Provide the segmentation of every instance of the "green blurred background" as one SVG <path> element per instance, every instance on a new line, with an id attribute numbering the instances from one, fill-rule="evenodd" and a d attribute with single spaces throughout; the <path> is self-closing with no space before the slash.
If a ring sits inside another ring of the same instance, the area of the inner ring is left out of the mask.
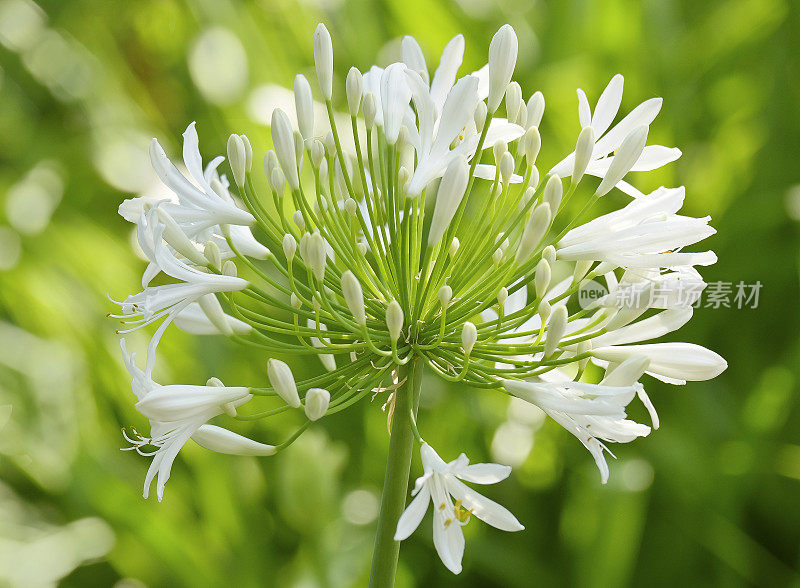
<path id="1" fill-rule="evenodd" d="M 721 260 L 705 272 L 706 280 L 763 282 L 758 309 L 701 309 L 675 339 L 708 345 L 729 360 L 728 371 L 713 381 L 674 388 L 649 381 L 648 390 L 660 412 L 663 427 L 648 438 L 614 448 L 610 483 L 602 487 L 592 460 L 578 441 L 534 411 L 511 416 L 506 398 L 425 379 L 421 423 L 426 437 L 447 460 L 464 450 L 475 461 L 498 460 L 515 466 L 512 477 L 487 493 L 510 508 L 528 529 L 507 535 L 476 522 L 468 526 L 464 573 L 455 578 L 440 564 L 431 543 L 430 518 L 402 548 L 398 586 L 800 586 L 800 404 L 797 399 L 798 331 L 798 220 L 800 216 L 800 67 L 800 5 L 790 0 L 656 0 L 556 1 L 504 0 L 269 0 L 238 2 L 231 0 L 0 0 L 0 586 L 364 586 L 367 577 L 388 436 L 378 399 L 324 420 L 278 457 L 261 459 L 216 455 L 190 443 L 179 455 L 162 504 L 141 499 L 141 484 L 150 460 L 123 451 L 120 426 L 147 426 L 134 407 L 105 293 L 118 298 L 136 290 L 143 264 L 131 251 L 131 227 L 115 214 L 122 198 L 159 190 L 147 158 L 148 139 L 156 135 L 171 155 L 179 155 L 180 132 L 196 119 L 205 159 L 223 152 L 228 132 L 248 133 L 259 159 L 269 146 L 264 122 L 270 109 L 284 102 L 296 72 L 313 76 L 311 37 L 317 21 L 325 21 L 334 38 L 337 104 L 343 105 L 343 77 L 350 65 L 366 68 L 396 59 L 402 34 L 415 35 L 434 66 L 446 41 L 460 31 L 468 37 L 464 73 L 483 65 L 490 36 L 503 22 L 513 23 L 521 42 L 516 76 L 527 96 L 539 88 L 546 96 L 543 161 L 554 161 L 571 148 L 578 131 L 575 87 L 584 87 L 593 102 L 614 72 L 626 75 L 624 110 L 655 94 L 666 98 L 651 134 L 654 141 L 684 149 L 679 162 L 635 180 L 642 188 L 686 184 L 688 215 L 711 214 L 719 234 L 708 241 Z M 228 342 L 171 331 L 160 346 L 160 381 L 202 383 L 213 374 L 228 383 L 264 381 L 265 358 Z M 282 439 L 300 422 L 297 416 L 238 428 L 268 443 Z M 147 334 L 138 332 L 130 344 L 142 349 Z"/>

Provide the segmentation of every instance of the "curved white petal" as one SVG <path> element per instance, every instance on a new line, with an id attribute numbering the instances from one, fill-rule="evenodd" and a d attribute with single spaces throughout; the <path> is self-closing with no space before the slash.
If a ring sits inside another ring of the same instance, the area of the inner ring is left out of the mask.
<path id="1" fill-rule="evenodd" d="M 398 521 L 396 532 L 393 539 L 400 542 L 410 536 L 418 527 L 427 511 L 430 501 L 430 492 L 426 484 L 421 489 L 416 496 L 404 511 Z"/>

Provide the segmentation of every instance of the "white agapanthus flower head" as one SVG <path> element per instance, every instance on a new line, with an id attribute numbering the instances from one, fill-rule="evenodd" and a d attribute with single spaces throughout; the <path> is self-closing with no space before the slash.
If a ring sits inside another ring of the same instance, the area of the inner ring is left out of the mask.
<path id="1" fill-rule="evenodd" d="M 287 447 L 309 426 L 369 398 L 384 395 L 392 432 L 388 470 L 408 469 L 413 439 L 419 443 L 423 469 L 408 509 L 401 515 L 406 487 L 386 488 L 375 558 L 385 563 L 385 545 L 409 537 L 432 504 L 435 546 L 446 567 L 458 574 L 464 550 L 462 527 L 473 515 L 501 530 L 523 529 L 511 513 L 463 483 L 493 484 L 509 476 L 509 466 L 469 463 L 464 455 L 446 464 L 423 439 L 419 429 L 434 426 L 417 409 L 423 372 L 489 394 L 506 394 L 537 406 L 576 437 L 592 454 L 604 483 L 609 478 L 608 446 L 648 435 L 652 427 L 629 419 L 625 410 L 636 397 L 646 406 L 655 429 L 659 420 L 645 388 L 649 376 L 674 384 L 713 378 L 727 367 L 723 358 L 690 342 L 652 342 L 686 324 L 705 284 L 696 268 L 716 262 L 714 252 L 690 250 L 713 232 L 709 219 L 681 215 L 686 190 L 663 187 L 644 195 L 629 182 L 628 172 L 654 170 L 680 157 L 679 149 L 648 144 L 649 129 L 661 107 L 661 98 L 651 98 L 620 117 L 624 77 L 615 75 L 592 108 L 585 93 L 578 89 L 578 120 L 573 151 L 558 162 L 539 162 L 545 98 L 513 81 L 518 45 L 514 29 L 506 24 L 493 37 L 483 69 L 461 72 L 465 43 L 460 34 L 448 42 L 434 71 L 414 38 L 402 39 L 402 61 L 362 72 L 352 67 L 341 87 L 334 79 L 332 38 L 324 25 L 318 25 L 313 40 L 317 85 L 300 75 L 292 80 L 297 129 L 283 110 L 275 109 L 270 120 L 271 145 L 252 145 L 245 135 L 232 134 L 226 145 L 232 183 L 220 171 L 224 158 L 215 156 L 204 168 L 194 122 L 183 132 L 183 173 L 154 138 L 150 151 L 153 168 L 172 195 L 161 200 L 127 199 L 119 214 L 136 225 L 137 241 L 148 261 L 139 291 L 118 302 L 125 332 L 158 322 L 142 371 L 122 346 L 140 413 L 150 421 L 151 436 L 125 435 L 137 452 L 153 455 L 144 493 L 156 475 L 159 500 L 176 454 L 190 438 L 208 449 L 230 454 L 271 455 Z M 196 335 L 220 335 L 264 353 L 265 380 L 228 388 L 212 377 L 206 385 L 157 385 L 153 379 L 158 344 L 169 324 Z M 285 442 L 273 445 L 243 437 L 208 421 L 271 418 L 291 410 L 302 412 L 305 424 Z M 292 371 L 292 356 L 318 356 L 321 369 L 309 374 Z M 582 287 L 592 280 L 601 283 L 608 293 L 586 305 L 577 299 Z M 264 156 L 265 190 L 254 180 L 253 153 Z M 343 127 L 332 98 L 341 93 L 350 124 Z M 316 98 L 329 114 L 326 126 L 314 120 Z M 597 216 L 594 206 L 602 198 L 615 211 Z"/>

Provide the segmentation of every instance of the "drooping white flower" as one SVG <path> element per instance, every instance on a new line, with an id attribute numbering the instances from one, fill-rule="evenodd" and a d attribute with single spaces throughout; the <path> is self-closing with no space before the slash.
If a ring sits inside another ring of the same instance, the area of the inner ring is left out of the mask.
<path id="1" fill-rule="evenodd" d="M 163 500 L 164 487 L 170 476 L 172 464 L 183 445 L 191 438 L 211 419 L 225 412 L 231 412 L 252 398 L 248 388 L 240 387 L 175 385 L 162 386 L 153 381 L 150 374 L 140 369 L 135 362 L 135 353 L 127 354 L 125 339 L 121 339 L 121 347 L 126 366 L 132 378 L 132 390 L 137 399 L 136 409 L 150 420 L 150 437 L 144 437 L 135 432 L 135 437 L 125 436 L 135 450 L 144 455 L 152 455 L 153 459 L 144 480 L 143 495 L 147 499 L 153 479 L 157 477 L 156 495 L 159 501 Z M 247 451 L 260 455 L 271 455 L 276 450 L 272 446 L 260 444 L 230 432 L 224 433 L 206 428 L 201 431 L 198 437 L 200 444 L 214 450 L 226 449 L 225 453 L 240 453 Z M 155 451 L 145 452 L 144 447 L 156 447 Z"/>
<path id="2" fill-rule="evenodd" d="M 445 463 L 430 445 L 423 443 L 419 449 L 425 474 L 417 479 L 412 493 L 415 497 L 400 517 L 394 539 L 400 541 L 410 536 L 419 525 L 428 509 L 429 504 L 433 504 L 433 539 L 437 552 L 445 566 L 455 574 L 460 573 L 465 543 L 462 528 L 467 523 L 472 515 L 501 530 L 516 531 L 525 529 L 509 510 L 468 487 L 462 481 L 480 484 L 494 484 L 507 478 L 511 472 L 511 467 L 492 463 L 469 464 L 469 460 L 463 452 L 456 460 Z"/>
<path id="3" fill-rule="evenodd" d="M 601 474 L 601 483 L 607 483 L 609 471 L 604 452 L 608 450 L 603 442 L 626 443 L 650 433 L 650 427 L 627 419 L 625 408 L 637 394 L 651 413 L 656 415 L 642 385 L 636 382 L 647 364 L 634 358 L 629 364 L 617 367 L 626 373 L 626 379 L 614 381 L 612 386 L 607 383 L 595 384 L 571 381 L 559 382 L 531 382 L 515 380 L 504 380 L 504 388 L 515 396 L 536 405 L 578 439 L 590 451 Z M 636 370 L 628 370 L 634 362 Z M 658 416 L 653 416 L 654 424 Z"/>
<path id="4" fill-rule="evenodd" d="M 699 265 L 709 265 L 716 262 L 716 257 L 712 251 L 697 253 L 680 252 L 681 248 L 695 243 L 715 233 L 714 229 L 708 225 L 710 217 L 696 218 L 687 217 L 676 214 L 683 204 L 686 190 L 682 187 L 671 189 L 662 187 L 650 194 L 634 200 L 622 209 L 601 216 L 569 231 L 558 243 L 558 258 L 566 260 L 580 260 L 603 261 L 625 268 L 652 268 Z"/>
<path id="5" fill-rule="evenodd" d="M 579 121 L 582 128 L 589 126 L 593 129 L 595 142 L 593 151 L 585 173 L 593 176 L 604 177 L 615 156 L 611 154 L 620 148 L 625 138 L 637 127 L 648 126 L 654 121 L 661 108 L 662 98 L 652 98 L 640 104 L 619 122 L 609 130 L 619 110 L 622 98 L 624 79 L 622 75 L 616 74 L 611 80 L 599 98 L 593 113 L 583 90 L 577 89 L 579 104 Z M 634 171 L 651 171 L 680 158 L 681 150 L 658 145 L 649 145 L 644 148 L 637 160 L 630 169 Z M 575 151 L 553 167 L 549 172 L 564 176 L 571 173 L 574 167 Z M 619 189 L 634 197 L 640 197 L 642 193 L 626 182 L 620 180 L 616 185 Z"/>

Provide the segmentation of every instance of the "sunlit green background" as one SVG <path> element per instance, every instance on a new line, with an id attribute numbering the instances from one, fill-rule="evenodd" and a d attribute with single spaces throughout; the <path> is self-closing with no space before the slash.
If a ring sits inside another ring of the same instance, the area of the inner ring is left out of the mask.
<path id="1" fill-rule="evenodd" d="M 763 282 L 758 309 L 701 309 L 676 338 L 708 345 L 726 357 L 731 368 L 715 381 L 676 387 L 647 382 L 663 422 L 655 435 L 615 448 L 610 482 L 604 488 L 588 452 L 555 423 L 510 415 L 506 398 L 425 379 L 421 422 L 426 438 L 449 460 L 463 450 L 475 461 L 498 459 L 516 466 L 511 478 L 487 493 L 510 508 L 528 529 L 509 535 L 475 522 L 468 526 L 463 575 L 455 578 L 441 565 L 431 544 L 430 518 L 402 548 L 398 586 L 800 586 L 800 404 L 797 399 L 800 171 L 800 6 L 791 0 L 676 1 L 368 0 L 183 0 L 0 0 L 0 586 L 362 586 L 366 584 L 388 436 L 380 399 L 316 424 L 292 449 L 274 458 L 237 458 L 212 454 L 191 443 L 179 454 L 162 504 L 140 498 L 147 459 L 122 451 L 121 426 L 147 426 L 133 407 L 106 294 L 119 298 L 136 290 L 143 264 L 131 251 L 131 227 L 115 214 L 123 197 L 159 190 L 145 154 L 150 137 L 157 136 L 169 153 L 178 156 L 180 132 L 195 119 L 206 159 L 223 151 L 228 132 L 246 132 L 260 157 L 269 146 L 264 122 L 270 109 L 283 101 L 297 71 L 313 77 L 311 38 L 316 22 L 325 21 L 332 33 L 339 81 L 353 63 L 361 69 L 396 59 L 402 34 L 415 34 L 434 66 L 446 41 L 460 31 L 468 37 L 464 73 L 483 65 L 490 36 L 503 22 L 513 23 L 521 42 L 517 77 L 527 97 L 538 88 L 547 98 L 542 159 L 554 162 L 570 149 L 578 132 L 575 87 L 583 87 L 594 100 L 614 72 L 626 75 L 624 110 L 656 94 L 666 99 L 651 133 L 654 141 L 683 148 L 684 157 L 663 171 L 635 179 L 642 188 L 686 184 L 689 215 L 711 214 L 719 234 L 708 241 L 721 260 L 705 274 L 708 280 Z M 158 375 L 162 382 L 202 383 L 212 374 L 231 384 L 264 382 L 265 358 L 225 342 L 171 331 L 161 346 Z M 269 443 L 281 440 L 301 421 L 297 416 L 237 429 Z M 139 333 L 130 344 L 142 348 L 147 334 Z M 343 106 L 341 80 L 334 101 Z"/>

